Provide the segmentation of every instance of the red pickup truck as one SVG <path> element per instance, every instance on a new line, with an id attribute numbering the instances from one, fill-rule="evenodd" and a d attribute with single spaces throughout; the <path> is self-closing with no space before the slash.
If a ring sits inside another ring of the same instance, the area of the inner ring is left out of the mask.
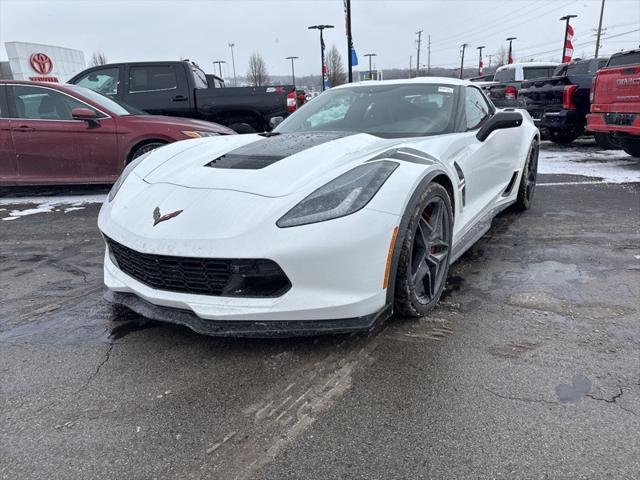
<path id="1" fill-rule="evenodd" d="M 612 55 L 604 69 L 599 70 L 593 80 L 591 92 L 591 112 L 587 117 L 587 130 L 598 133 L 612 134 L 620 143 L 624 151 L 633 157 L 640 158 L 640 48 Z"/>

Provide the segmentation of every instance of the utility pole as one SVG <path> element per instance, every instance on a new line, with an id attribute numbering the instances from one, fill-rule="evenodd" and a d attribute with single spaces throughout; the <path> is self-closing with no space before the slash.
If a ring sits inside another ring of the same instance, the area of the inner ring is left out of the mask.
<path id="1" fill-rule="evenodd" d="M 469 44 L 465 43 L 461 45 L 462 50 L 461 57 L 461 62 L 460 73 L 459 78 L 461 79 L 463 78 L 464 60 L 465 50 L 468 45 Z"/>
<path id="2" fill-rule="evenodd" d="M 479 55 L 478 74 L 480 76 L 482 76 L 483 72 L 483 67 L 482 50 L 487 47 L 483 46 L 480 46 L 476 48 L 479 50 Z"/>
<path id="3" fill-rule="evenodd" d="M 221 68 L 221 64 L 226 64 L 226 61 L 219 60 L 211 62 L 215 65 L 216 64 L 218 64 L 220 77 L 222 79 L 223 77 Z"/>
<path id="4" fill-rule="evenodd" d="M 291 60 L 292 76 L 292 83 L 295 90 L 295 77 L 294 60 L 298 59 L 300 57 L 294 56 L 288 56 L 290 57 L 286 57 L 286 59 Z"/>
<path id="5" fill-rule="evenodd" d="M 595 51 L 595 57 L 597 58 L 599 53 L 601 36 L 602 28 L 603 14 L 604 10 L 605 0 L 602 0 L 598 27 L 597 34 L 596 46 Z"/>
<path id="6" fill-rule="evenodd" d="M 321 69 L 322 77 L 322 91 L 324 91 L 327 80 L 327 74 L 325 66 L 325 58 L 324 53 L 325 49 L 325 45 L 323 37 L 323 29 L 330 29 L 335 27 L 332 25 L 314 25 L 307 28 L 310 29 L 316 29 L 320 31 L 320 41 L 321 53 L 322 71 Z"/>
<path id="7" fill-rule="evenodd" d="M 568 34 L 569 24 L 571 18 L 575 18 L 579 15 L 566 15 L 560 18 L 561 21 L 566 21 L 564 37 L 562 55 L 561 59 L 562 58 L 561 62 L 564 62 L 566 51 L 566 46 Z"/>
<path id="8" fill-rule="evenodd" d="M 495 55 L 490 54 L 488 55 L 489 63 L 489 70 L 491 69 L 492 63 L 492 57 Z"/>
<path id="9" fill-rule="evenodd" d="M 229 46 L 231 50 L 232 60 L 233 69 L 234 81 L 234 87 L 237 87 L 237 82 L 235 65 L 234 52 L 233 47 L 234 49 L 235 44 L 233 43 L 229 43 L 228 46 Z"/>
<path id="10" fill-rule="evenodd" d="M 420 75 L 420 60 L 421 40 L 421 36 L 423 32 L 423 30 L 419 30 L 421 31 L 416 32 L 418 36 L 417 47 L 417 53 L 416 72 L 416 76 L 419 77 Z"/>
<path id="11" fill-rule="evenodd" d="M 427 76 L 430 76 L 431 62 L 430 63 L 431 53 L 431 44 L 430 33 L 428 36 L 428 53 L 427 72 Z"/>
<path id="12" fill-rule="evenodd" d="M 412 78 L 412 56 L 410 56 L 409 65 L 409 78 Z"/>
<path id="13" fill-rule="evenodd" d="M 372 73 L 372 57 L 377 56 L 377 54 L 373 53 L 370 53 L 363 55 L 369 58 L 369 80 L 373 80 Z"/>
<path id="14" fill-rule="evenodd" d="M 512 55 L 512 44 L 513 40 L 517 39 L 517 37 L 509 37 L 505 40 L 509 41 L 508 60 L 508 64 L 514 63 L 513 62 Z"/>
<path id="15" fill-rule="evenodd" d="M 345 0 L 346 17 L 346 21 L 348 52 L 348 81 L 350 84 L 353 80 L 353 61 L 352 56 L 353 48 L 353 44 L 351 28 L 351 0 Z"/>

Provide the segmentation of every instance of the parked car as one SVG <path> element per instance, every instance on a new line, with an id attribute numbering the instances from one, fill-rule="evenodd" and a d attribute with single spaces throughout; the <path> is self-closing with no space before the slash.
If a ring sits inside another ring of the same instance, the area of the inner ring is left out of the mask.
<path id="1" fill-rule="evenodd" d="M 518 96 L 520 102 L 527 110 L 542 133 L 551 141 L 561 144 L 567 144 L 584 134 L 586 123 L 586 116 L 589 112 L 590 106 L 590 95 L 592 80 L 598 69 L 604 66 L 607 62 L 608 58 L 593 58 L 562 64 L 558 67 L 551 78 L 526 81 L 522 83 Z M 603 148 L 611 148 L 615 146 L 606 133 L 596 137 Z"/>
<path id="2" fill-rule="evenodd" d="M 470 81 L 475 83 L 479 83 L 481 84 L 485 82 L 492 82 L 494 79 L 494 74 L 487 74 L 485 75 L 469 78 Z"/>
<path id="3" fill-rule="evenodd" d="M 151 114 L 176 116 L 206 120 L 225 125 L 241 133 L 258 132 L 272 129 L 272 118 L 285 117 L 297 108 L 294 85 L 274 86 L 218 88 L 222 85 L 212 84 L 207 76 L 197 65 L 184 61 L 167 61 L 108 64 L 87 69 L 70 79 L 69 83 L 86 87 L 135 107 Z"/>
<path id="4" fill-rule="evenodd" d="M 591 101 L 591 112 L 587 117 L 587 129 L 597 134 L 609 134 L 619 141 L 622 149 L 630 155 L 640 159 L 640 48 L 612 55 L 604 68 L 598 71 L 593 79 Z"/>
<path id="5" fill-rule="evenodd" d="M 557 63 L 535 62 L 530 62 L 526 63 L 514 63 L 500 67 L 495 71 L 493 82 L 485 84 L 482 87 L 496 106 L 500 108 L 521 106 L 518 102 L 518 91 L 523 81 L 534 79 L 551 77 L 558 64 Z"/>
<path id="6" fill-rule="evenodd" d="M 151 116 L 85 88 L 73 85 L 8 80 L 0 82 L 0 185 L 24 185 L 90 183 L 114 183 L 126 164 L 135 158 L 165 144 L 185 139 L 232 134 L 236 132 L 223 126 L 208 122 L 162 116 Z"/>

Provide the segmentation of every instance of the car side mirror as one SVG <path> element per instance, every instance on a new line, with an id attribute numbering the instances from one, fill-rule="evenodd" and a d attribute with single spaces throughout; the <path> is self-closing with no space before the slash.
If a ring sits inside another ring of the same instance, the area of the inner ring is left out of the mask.
<path id="1" fill-rule="evenodd" d="M 96 112 L 94 110 L 87 108 L 80 107 L 78 108 L 74 108 L 71 113 L 73 119 L 75 120 L 86 121 L 90 127 L 95 127 L 99 125 Z"/>
<path id="2" fill-rule="evenodd" d="M 271 117 L 269 121 L 269 124 L 272 129 L 276 127 L 281 123 L 283 122 L 284 118 L 281 116 L 274 116 L 276 117 Z"/>
<path id="3" fill-rule="evenodd" d="M 476 135 L 477 139 L 482 142 L 486 140 L 491 133 L 496 130 L 519 127 L 523 123 L 523 118 L 520 112 L 513 110 L 507 110 L 503 111 L 498 111 L 491 117 L 485 123 L 479 130 Z"/>

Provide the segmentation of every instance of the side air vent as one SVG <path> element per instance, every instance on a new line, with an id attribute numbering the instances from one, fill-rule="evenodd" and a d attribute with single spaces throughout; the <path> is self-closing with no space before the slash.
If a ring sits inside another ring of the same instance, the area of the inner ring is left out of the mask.
<path id="1" fill-rule="evenodd" d="M 462 201 L 462 207 L 466 206 L 466 183 L 464 175 L 461 168 L 457 162 L 453 162 L 459 179 L 458 188 L 461 193 Z"/>
<path id="2" fill-rule="evenodd" d="M 515 171 L 512 176 L 505 190 L 501 196 L 506 197 L 510 195 L 516 182 L 517 177 L 519 172 Z"/>

